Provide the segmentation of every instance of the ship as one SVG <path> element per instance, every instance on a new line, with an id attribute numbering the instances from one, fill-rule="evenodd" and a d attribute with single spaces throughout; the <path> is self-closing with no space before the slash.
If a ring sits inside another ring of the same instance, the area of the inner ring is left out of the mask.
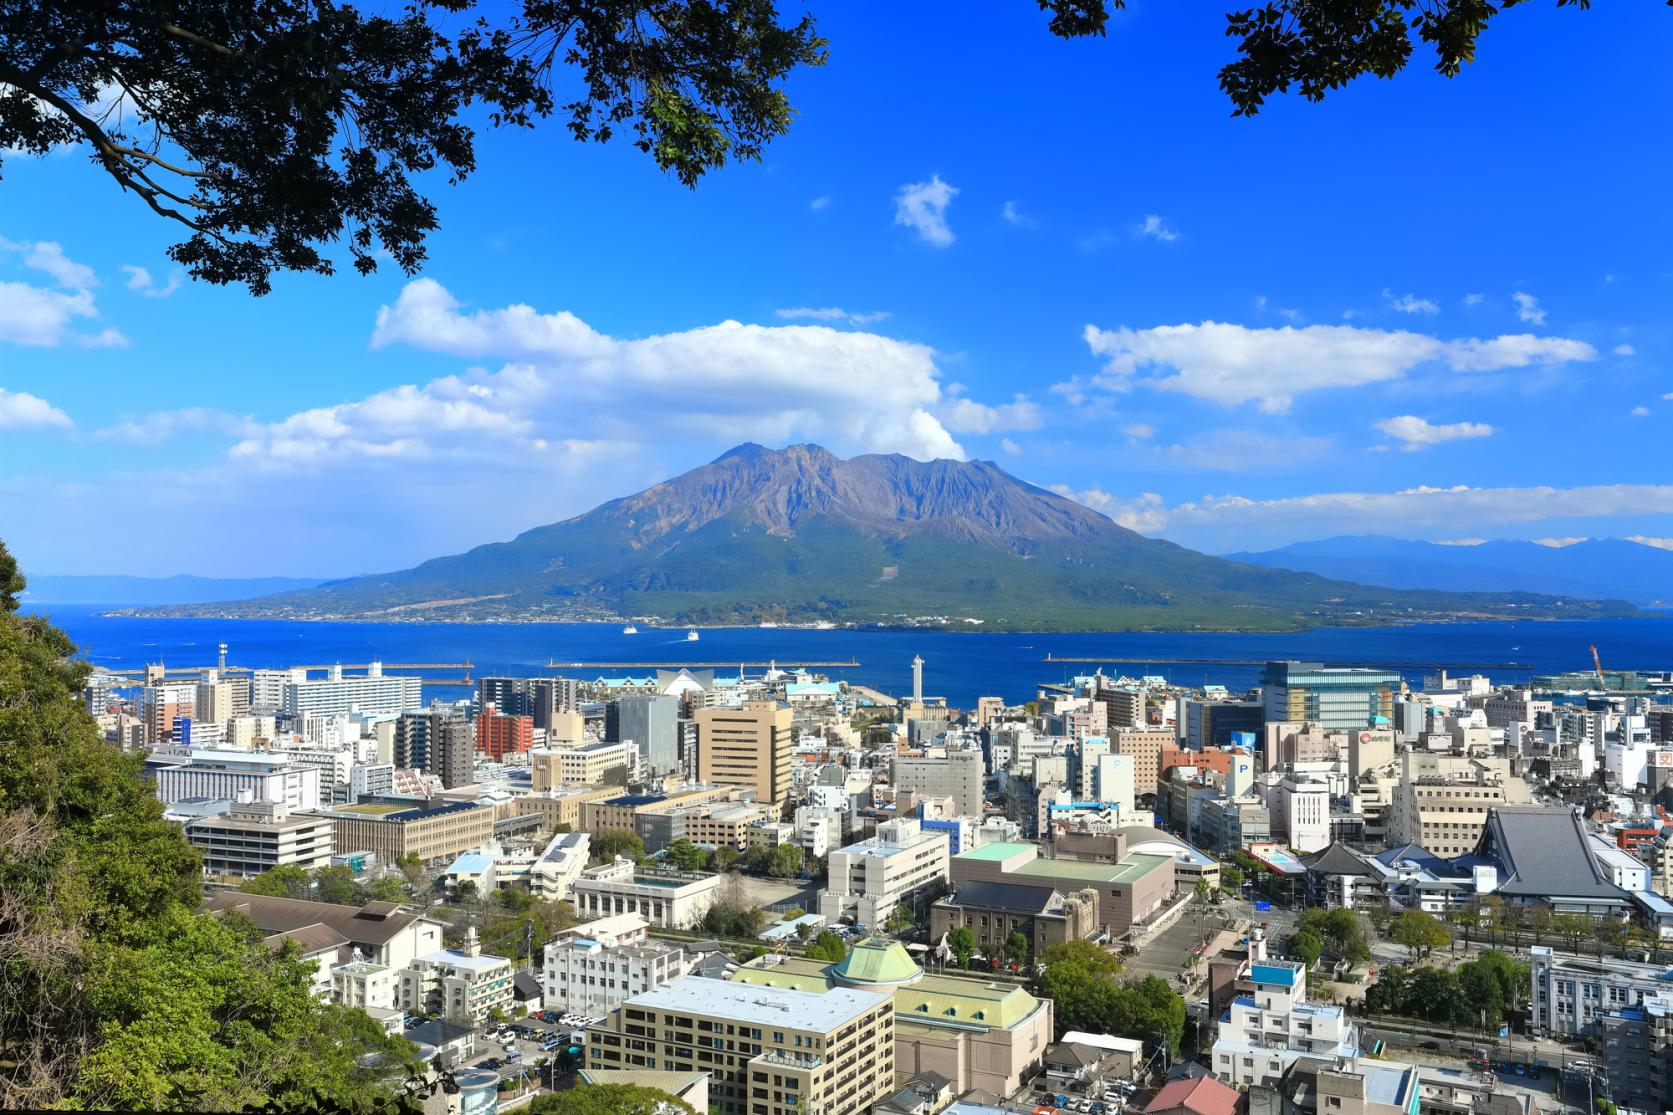
<path id="1" fill-rule="evenodd" d="M 694 629 L 689 629 L 685 637 L 688 642 L 698 641 L 700 637 L 698 631 Z"/>
<path id="2" fill-rule="evenodd" d="M 622 633 L 624 636 L 629 635 L 635 635 L 639 633 L 636 626 L 629 624 L 622 629 Z"/>

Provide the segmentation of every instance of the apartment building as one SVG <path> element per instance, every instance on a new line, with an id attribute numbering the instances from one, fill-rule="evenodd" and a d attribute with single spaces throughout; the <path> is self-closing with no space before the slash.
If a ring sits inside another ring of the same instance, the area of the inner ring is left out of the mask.
<path id="1" fill-rule="evenodd" d="M 372 662 L 365 675 L 347 675 L 340 665 L 331 667 L 326 677 L 286 681 L 283 685 L 282 710 L 293 715 L 345 713 L 393 714 L 422 705 L 421 679 L 414 677 L 384 676 L 381 662 Z"/>
<path id="2" fill-rule="evenodd" d="M 578 711 L 581 698 L 579 681 L 569 678 L 524 678 L 496 676 L 478 678 L 475 704 L 479 712 L 492 704 L 504 717 L 529 716 L 536 729 L 551 730 L 558 714 Z"/>
<path id="3" fill-rule="evenodd" d="M 588 1070 L 631 1069 L 708 1073 L 710 1106 L 725 1115 L 862 1115 L 895 1089 L 893 997 L 888 993 L 844 987 L 813 992 L 771 988 L 690 976 L 629 998 L 603 1022 L 590 1028 L 586 1045 Z"/>
<path id="4" fill-rule="evenodd" d="M 1112 753 L 1132 757 L 1134 764 L 1134 779 L 1136 791 L 1141 795 L 1157 793 L 1162 775 L 1161 756 L 1164 749 L 1173 750 L 1176 743 L 1174 733 L 1164 730 L 1140 730 L 1118 729 L 1112 735 Z"/>
<path id="5" fill-rule="evenodd" d="M 909 790 L 921 797 L 950 797 L 954 799 L 958 816 L 981 818 L 983 805 L 983 783 L 985 772 L 982 754 L 976 750 L 952 750 L 941 756 L 904 756 L 893 759 L 891 777 L 897 790 Z"/>
<path id="6" fill-rule="evenodd" d="M 1218 1035 L 1212 1047 L 1211 1068 L 1220 1079 L 1241 1087 L 1275 1084 L 1302 1057 L 1355 1057 L 1359 1054 L 1357 1029 L 1341 1006 L 1308 1002 L 1306 967 L 1303 963 L 1268 959 L 1265 952 L 1265 940 L 1258 929 L 1251 932 L 1248 957 L 1234 978 L 1234 998 L 1218 1025 Z"/>
<path id="7" fill-rule="evenodd" d="M 386 801 L 371 801 L 325 811 L 333 821 L 337 854 L 359 851 L 374 851 L 382 862 L 391 863 L 411 853 L 426 862 L 452 858 L 489 842 L 494 836 L 495 807 L 464 802 L 434 805 Z"/>
<path id="8" fill-rule="evenodd" d="M 173 740 L 175 720 L 183 717 L 190 718 L 195 714 L 197 690 L 193 684 L 158 684 L 142 686 L 138 694 L 137 711 L 144 728 L 144 741 L 147 746 L 153 746 Z"/>
<path id="9" fill-rule="evenodd" d="M 475 749 L 492 762 L 503 762 L 507 755 L 526 753 L 532 748 L 534 724 L 532 716 L 501 714 L 491 703 L 483 707 L 475 722 Z"/>
<path id="10" fill-rule="evenodd" d="M 718 784 L 754 788 L 758 801 L 782 804 L 791 796 L 792 710 L 773 701 L 745 701 L 741 707 L 718 707 L 698 709 L 694 713 L 697 735 L 699 780 Z"/>
<path id="11" fill-rule="evenodd" d="M 397 984 L 397 1005 L 401 1010 L 441 1015 L 449 1021 L 480 1026 L 494 1009 L 509 1007 L 513 997 L 513 964 L 508 958 L 482 954 L 475 929 L 467 928 L 464 944 L 460 949 L 443 949 L 417 957 L 399 973 Z"/>
<path id="12" fill-rule="evenodd" d="M 204 875 L 250 877 L 280 865 L 293 865 L 308 871 L 329 865 L 334 851 L 334 824 L 330 818 L 311 813 L 294 813 L 278 802 L 241 802 L 223 813 L 188 823 L 185 827 L 186 840 L 202 852 Z"/>
<path id="13" fill-rule="evenodd" d="M 419 769 L 440 778 L 445 789 L 467 785 L 473 780 L 476 740 L 470 721 L 458 709 L 437 707 L 429 710 L 402 713 L 396 720 L 392 747 L 394 764 L 401 769 Z"/>
<path id="14" fill-rule="evenodd" d="M 611 946 L 590 937 L 575 935 L 546 945 L 542 966 L 543 1004 L 546 1009 L 580 1014 L 587 1017 L 600 1017 L 615 1009 L 625 1000 L 685 976 L 693 963 L 681 946 L 659 941 Z"/>
<path id="15" fill-rule="evenodd" d="M 949 847 L 944 833 L 924 830 L 918 820 L 902 818 L 880 824 L 875 837 L 832 851 L 827 858 L 828 889 L 820 894 L 820 912 L 829 922 L 850 916 L 858 925 L 882 926 L 899 903 L 908 902 L 948 879 Z"/>

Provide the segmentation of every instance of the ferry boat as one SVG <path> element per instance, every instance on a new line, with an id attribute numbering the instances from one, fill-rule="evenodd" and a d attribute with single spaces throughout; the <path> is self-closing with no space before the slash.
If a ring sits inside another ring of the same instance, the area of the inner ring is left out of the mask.
<path id="1" fill-rule="evenodd" d="M 639 633 L 636 626 L 629 624 L 622 629 L 622 635 L 635 635 Z"/>
<path id="2" fill-rule="evenodd" d="M 698 631 L 694 629 L 689 629 L 685 637 L 688 642 L 698 641 L 700 637 Z"/>

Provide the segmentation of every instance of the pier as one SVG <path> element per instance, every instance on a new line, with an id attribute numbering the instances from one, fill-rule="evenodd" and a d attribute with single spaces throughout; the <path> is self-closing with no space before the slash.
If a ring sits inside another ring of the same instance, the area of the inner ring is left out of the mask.
<path id="1" fill-rule="evenodd" d="M 1272 658 L 1253 659 L 1187 658 L 1116 656 L 1058 656 L 1048 653 L 1042 661 L 1047 663 L 1188 666 L 1265 666 Z M 1326 667 L 1410 670 L 1420 669 L 1532 671 L 1535 667 L 1528 663 L 1510 662 L 1489 663 L 1485 662 L 1454 663 L 1430 661 L 1348 660 L 1326 660 L 1309 658 L 1304 661 L 1321 661 Z"/>
<path id="2" fill-rule="evenodd" d="M 683 661 L 614 661 L 610 662 L 584 661 L 561 662 L 549 659 L 547 669 L 604 669 L 617 670 L 640 669 L 708 669 L 829 668 L 855 668 L 862 664 L 853 658 L 845 661 L 804 661 L 782 660 L 758 661 L 711 661 L 703 662 Z"/>

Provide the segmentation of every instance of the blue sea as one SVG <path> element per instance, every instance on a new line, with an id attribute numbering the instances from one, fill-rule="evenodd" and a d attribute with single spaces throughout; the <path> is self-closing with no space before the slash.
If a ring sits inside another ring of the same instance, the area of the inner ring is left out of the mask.
<path id="1" fill-rule="evenodd" d="M 43 605 L 39 609 L 70 634 L 95 666 L 129 670 L 153 661 L 180 667 L 213 665 L 218 642 L 227 642 L 229 665 L 264 667 L 368 662 L 471 662 L 473 676 L 547 674 L 547 661 L 733 663 L 741 661 L 858 661 L 858 666 L 822 670 L 831 676 L 896 694 L 910 691 L 912 657 L 925 658 L 925 694 L 944 697 L 955 707 L 973 707 L 977 695 L 994 694 L 1015 702 L 1032 698 L 1037 685 L 1092 672 L 1097 665 L 1046 661 L 1047 655 L 1150 660 L 1104 665 L 1108 674 L 1159 674 L 1186 685 L 1222 684 L 1235 691 L 1255 685 L 1259 665 L 1227 663 L 1285 658 L 1397 666 L 1415 683 L 1430 666 L 1481 671 L 1503 682 L 1591 667 L 1589 645 L 1597 644 L 1606 669 L 1673 669 L 1673 622 L 1660 616 L 1590 621 L 1512 621 L 1310 630 L 1292 633 L 1009 633 L 732 628 L 700 629 L 700 641 L 687 642 L 684 630 L 649 630 L 627 637 L 618 626 L 587 624 L 346 623 L 109 617 L 87 606 Z M 577 677 L 630 672 L 625 668 L 554 671 Z M 448 699 L 468 692 L 464 687 L 446 686 L 426 694 Z"/>

